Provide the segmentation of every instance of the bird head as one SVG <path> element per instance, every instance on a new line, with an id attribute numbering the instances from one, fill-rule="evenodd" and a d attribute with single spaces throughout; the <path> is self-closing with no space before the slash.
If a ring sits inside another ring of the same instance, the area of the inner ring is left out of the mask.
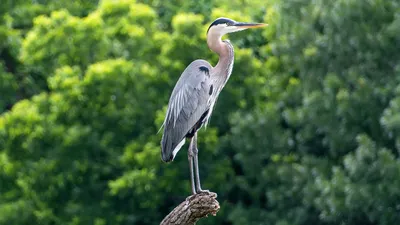
<path id="1" fill-rule="evenodd" d="M 255 28 L 267 26 L 269 24 L 259 23 L 254 23 L 238 22 L 228 18 L 223 18 L 223 17 L 216 19 L 209 27 L 206 34 L 210 34 L 213 36 L 217 36 L 221 37 L 226 34 L 244 30 L 251 28 Z"/>

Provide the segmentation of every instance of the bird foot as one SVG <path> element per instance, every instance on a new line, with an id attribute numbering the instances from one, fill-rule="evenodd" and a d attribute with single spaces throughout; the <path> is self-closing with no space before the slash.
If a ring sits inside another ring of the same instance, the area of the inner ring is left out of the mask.
<path id="1" fill-rule="evenodd" d="M 207 190 L 198 189 L 197 191 L 196 189 L 196 194 L 205 193 L 210 194 L 210 192 L 211 191 Z"/>

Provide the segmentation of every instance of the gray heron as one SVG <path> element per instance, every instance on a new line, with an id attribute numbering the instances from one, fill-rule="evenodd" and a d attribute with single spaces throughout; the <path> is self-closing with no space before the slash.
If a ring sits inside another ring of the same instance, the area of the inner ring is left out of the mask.
<path id="1" fill-rule="evenodd" d="M 217 18 L 209 27 L 207 31 L 207 42 L 208 46 L 211 50 L 219 55 L 219 61 L 214 67 L 207 61 L 200 59 L 193 61 L 182 73 L 174 88 L 170 97 L 166 114 L 163 124 L 164 129 L 161 142 L 161 152 L 162 160 L 166 162 L 171 162 L 184 144 L 186 139 L 190 140 L 188 151 L 188 156 L 190 171 L 191 186 L 193 194 L 204 192 L 201 187 L 199 175 L 197 139 L 197 132 L 204 124 L 206 127 L 209 120 L 218 97 L 229 78 L 231 74 L 234 62 L 234 50 L 232 44 L 227 40 L 221 40 L 222 36 L 228 33 L 240 31 L 250 28 L 265 27 L 267 24 L 260 23 L 247 23 L 239 22 L 226 18 Z"/>

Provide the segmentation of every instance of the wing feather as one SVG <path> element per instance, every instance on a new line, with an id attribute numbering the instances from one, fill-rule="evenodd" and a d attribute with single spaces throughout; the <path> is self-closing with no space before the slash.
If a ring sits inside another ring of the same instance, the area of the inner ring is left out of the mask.
<path id="1" fill-rule="evenodd" d="M 179 150 L 186 135 L 199 120 L 204 113 L 210 108 L 210 104 L 208 91 L 211 84 L 211 80 L 208 73 L 212 68 L 210 64 L 203 60 L 196 60 L 189 65 L 182 74 L 175 86 L 170 98 L 166 115 L 163 125 L 164 129 L 163 135 L 161 143 L 162 159 L 165 161 L 171 161 Z M 204 67 L 201 70 L 200 67 Z"/>

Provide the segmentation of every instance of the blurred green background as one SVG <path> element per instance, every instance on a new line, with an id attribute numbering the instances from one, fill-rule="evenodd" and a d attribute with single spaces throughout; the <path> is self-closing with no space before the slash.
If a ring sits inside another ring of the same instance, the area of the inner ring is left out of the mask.
<path id="1" fill-rule="evenodd" d="M 15 225 L 126 225 L 156 225 L 178 204 L 190 194 L 190 188 L 186 146 L 181 151 L 173 163 L 166 164 L 161 161 L 158 130 L 161 125 L 171 91 L 184 68 L 193 60 L 203 58 L 215 65 L 218 59 L 208 48 L 205 41 L 208 25 L 216 18 L 222 16 L 237 20 L 270 23 L 267 28 L 231 34 L 229 38 L 235 47 L 235 64 L 231 78 L 221 94 L 208 128 L 199 133 L 200 166 L 203 188 L 217 192 L 221 208 L 217 216 L 201 220 L 197 224 L 247 225 L 275 224 L 282 225 L 378 225 L 400 224 L 400 2 L 396 0 L 225 0 L 173 1 L 153 0 L 1 0 L 0 10 L 0 224 Z"/>

